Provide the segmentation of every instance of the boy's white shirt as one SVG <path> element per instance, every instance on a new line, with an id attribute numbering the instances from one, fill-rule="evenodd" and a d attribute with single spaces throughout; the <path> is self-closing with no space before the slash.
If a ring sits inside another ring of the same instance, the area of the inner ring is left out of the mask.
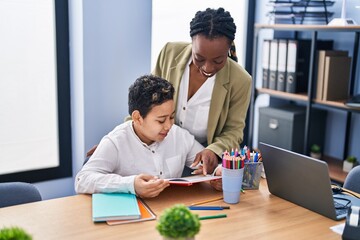
<path id="1" fill-rule="evenodd" d="M 156 176 L 160 178 L 170 178 L 181 177 L 184 166 L 190 166 L 193 162 L 197 153 L 205 148 L 199 143 L 195 139 L 188 131 L 174 124 L 168 134 L 163 141 L 154 143 L 149 146 L 141 141 L 135 133 L 132 125 L 132 121 L 128 121 L 119 125 L 102 139 L 93 155 L 76 176 L 75 183 L 75 189 L 77 193 L 117 192 L 126 192 L 135 194 L 134 185 L 135 176 L 139 174 L 144 173 Z"/>

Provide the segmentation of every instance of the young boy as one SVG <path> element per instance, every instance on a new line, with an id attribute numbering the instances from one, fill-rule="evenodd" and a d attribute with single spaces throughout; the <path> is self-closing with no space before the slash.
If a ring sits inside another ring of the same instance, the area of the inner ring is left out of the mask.
<path id="1" fill-rule="evenodd" d="M 165 178 L 181 177 L 184 166 L 191 166 L 197 153 L 204 148 L 189 132 L 173 124 L 175 112 L 173 97 L 174 89 L 171 83 L 161 78 L 150 75 L 146 75 L 137 79 L 129 89 L 129 110 L 132 120 L 121 124 L 103 138 L 90 159 L 76 176 L 75 189 L 77 193 L 116 192 L 127 192 L 135 194 L 141 197 L 155 197 L 170 184 Z"/>

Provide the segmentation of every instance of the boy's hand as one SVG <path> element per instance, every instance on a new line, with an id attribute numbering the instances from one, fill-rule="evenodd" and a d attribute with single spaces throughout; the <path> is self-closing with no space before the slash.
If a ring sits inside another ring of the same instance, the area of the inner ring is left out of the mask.
<path id="1" fill-rule="evenodd" d="M 200 163 L 202 163 L 202 168 L 200 168 L 194 171 L 193 173 L 196 174 L 200 174 L 207 175 L 208 173 L 211 174 L 218 165 L 218 157 L 215 153 L 208 149 L 203 149 L 202 151 L 197 154 L 193 163 L 191 166 L 191 167 L 195 167 Z"/>
<path id="2" fill-rule="evenodd" d="M 136 194 L 140 197 L 147 198 L 155 197 L 159 195 L 164 189 L 170 185 L 168 181 L 163 179 L 158 179 L 160 178 L 150 175 L 144 174 L 140 174 L 135 177 L 134 186 Z"/>

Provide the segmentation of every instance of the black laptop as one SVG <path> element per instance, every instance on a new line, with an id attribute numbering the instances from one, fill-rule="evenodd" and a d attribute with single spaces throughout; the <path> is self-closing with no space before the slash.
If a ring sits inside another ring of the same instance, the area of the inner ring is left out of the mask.
<path id="1" fill-rule="evenodd" d="M 340 220 L 346 217 L 348 207 L 352 204 L 360 206 L 360 199 L 344 194 L 333 194 L 327 163 L 323 161 L 319 160 L 287 150 L 260 142 L 259 146 L 262 157 L 268 186 L 270 193 L 284 199 L 334 220 Z"/>

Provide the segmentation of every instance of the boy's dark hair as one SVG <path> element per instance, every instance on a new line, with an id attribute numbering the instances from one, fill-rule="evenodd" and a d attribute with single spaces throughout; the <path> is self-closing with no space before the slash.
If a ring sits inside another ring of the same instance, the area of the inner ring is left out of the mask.
<path id="1" fill-rule="evenodd" d="M 129 88 L 128 100 L 129 112 L 130 116 L 134 110 L 138 110 L 144 119 L 153 106 L 161 104 L 167 101 L 173 99 L 174 92 L 174 88 L 171 83 L 164 79 L 153 75 L 145 75 L 136 79 L 136 80 Z"/>
<path id="2" fill-rule="evenodd" d="M 192 37 L 198 34 L 201 34 L 205 36 L 210 39 L 218 37 L 225 36 L 229 39 L 229 44 L 235 39 L 236 27 L 235 23 L 229 12 L 224 10 L 223 8 L 214 9 L 208 8 L 204 11 L 198 11 L 195 16 L 190 23 L 190 36 Z"/>

